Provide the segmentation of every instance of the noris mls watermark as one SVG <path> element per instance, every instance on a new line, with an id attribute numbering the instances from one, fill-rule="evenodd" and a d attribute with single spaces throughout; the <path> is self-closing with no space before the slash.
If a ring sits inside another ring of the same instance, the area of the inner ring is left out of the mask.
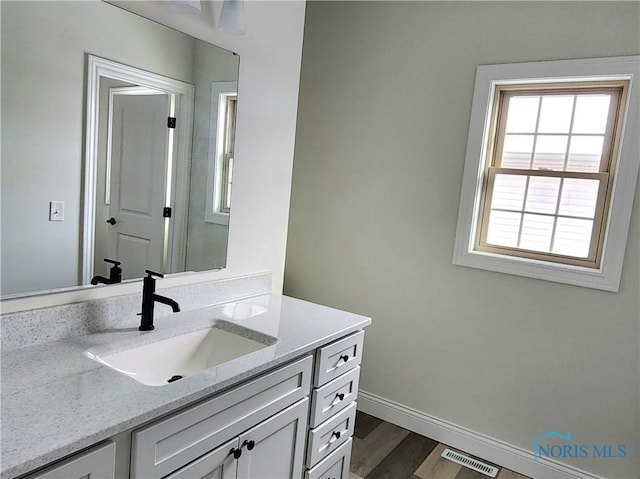
<path id="1" fill-rule="evenodd" d="M 536 461 L 540 458 L 595 458 L 618 459 L 623 458 L 627 456 L 627 446 L 623 444 L 594 443 L 592 444 L 579 443 L 573 439 L 571 433 L 562 434 L 556 431 L 550 431 L 538 437 L 532 441 L 534 448 L 534 457 Z"/>

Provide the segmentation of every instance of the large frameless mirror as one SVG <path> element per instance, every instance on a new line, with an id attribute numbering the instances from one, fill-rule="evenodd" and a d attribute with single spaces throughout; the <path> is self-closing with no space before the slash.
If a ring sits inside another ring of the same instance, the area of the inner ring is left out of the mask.
<path id="1" fill-rule="evenodd" d="M 145 268 L 165 273 L 219 269 L 226 265 L 239 59 L 237 55 L 103 2 L 45 1 L 41 2 L 1 1 L 2 137 L 1 295 L 3 299 L 45 292 L 78 288 L 112 281 L 117 268 L 122 281 L 143 277 Z"/>

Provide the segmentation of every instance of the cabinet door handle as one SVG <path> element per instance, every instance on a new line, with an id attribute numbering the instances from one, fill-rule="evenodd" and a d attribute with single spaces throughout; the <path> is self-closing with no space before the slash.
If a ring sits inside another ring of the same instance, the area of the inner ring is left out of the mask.
<path id="1" fill-rule="evenodd" d="M 332 443 L 339 439 L 341 435 L 341 432 L 339 431 L 333 431 L 329 443 Z"/>
<path id="2" fill-rule="evenodd" d="M 241 457 L 242 451 L 243 450 L 239 449 L 232 448 L 229 453 L 233 455 L 234 459 L 238 459 Z"/>
<path id="3" fill-rule="evenodd" d="M 337 393 L 335 397 L 330 406 L 332 407 L 336 405 L 344 400 L 345 394 L 343 393 Z"/>
<path id="4" fill-rule="evenodd" d="M 245 447 L 245 445 L 250 452 L 255 446 L 255 441 L 253 440 L 245 440 L 242 445 L 241 447 Z"/>
<path id="5" fill-rule="evenodd" d="M 343 361 L 344 363 L 348 362 L 349 358 L 349 356 L 347 355 L 342 355 L 339 357 L 339 361 Z"/>

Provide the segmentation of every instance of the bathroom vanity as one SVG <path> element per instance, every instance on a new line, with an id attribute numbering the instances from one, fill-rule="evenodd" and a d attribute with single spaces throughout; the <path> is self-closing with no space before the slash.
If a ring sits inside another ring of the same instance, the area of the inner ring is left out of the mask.
<path id="1" fill-rule="evenodd" d="M 130 327 L 112 328 L 99 332 L 10 351 L 2 356 L 2 478 L 83 478 L 197 478 L 348 478 L 348 473 L 364 335 L 363 328 L 370 324 L 369 318 L 278 295 L 270 294 L 158 318 L 155 332 L 141 333 Z M 126 375 L 131 372 L 99 362 L 101 358 L 143 347 L 146 355 L 160 344 L 169 358 L 173 353 L 171 339 L 205 329 L 219 328 L 244 337 L 254 332 L 253 338 L 265 344 L 258 349 L 159 386 L 151 386 Z"/>

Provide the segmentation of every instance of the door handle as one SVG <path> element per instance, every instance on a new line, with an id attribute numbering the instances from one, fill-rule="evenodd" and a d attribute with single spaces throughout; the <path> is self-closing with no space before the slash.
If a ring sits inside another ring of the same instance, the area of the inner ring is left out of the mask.
<path id="1" fill-rule="evenodd" d="M 116 219 L 112 217 L 110 219 L 106 221 L 108 223 L 112 225 L 115 225 L 116 223 Z"/>

